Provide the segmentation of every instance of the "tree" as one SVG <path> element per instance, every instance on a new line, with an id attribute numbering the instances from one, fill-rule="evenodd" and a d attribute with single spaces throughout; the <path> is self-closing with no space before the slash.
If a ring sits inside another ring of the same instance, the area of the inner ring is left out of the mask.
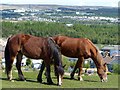
<path id="1" fill-rule="evenodd" d="M 26 61 L 26 65 L 28 66 L 32 65 L 32 63 L 31 59 L 28 58 Z"/>
<path id="2" fill-rule="evenodd" d="M 88 23 L 88 25 L 77 23 L 73 24 L 73 26 L 71 27 L 66 26 L 66 24 L 64 23 L 48 22 L 44 22 L 30 21 L 22 21 L 18 22 L 1 22 L 0 23 L 2 23 L 2 37 L 6 37 L 6 38 L 10 36 L 11 35 L 17 34 L 20 33 L 31 34 L 31 35 L 47 37 L 51 36 L 60 35 L 65 35 L 67 36 L 80 38 L 80 37 L 84 38 L 88 38 L 93 41 L 94 44 L 117 44 L 119 45 L 120 43 L 118 38 L 119 34 L 118 30 L 118 26 L 114 24 L 98 24 L 92 25 L 94 24 L 89 25 Z"/>

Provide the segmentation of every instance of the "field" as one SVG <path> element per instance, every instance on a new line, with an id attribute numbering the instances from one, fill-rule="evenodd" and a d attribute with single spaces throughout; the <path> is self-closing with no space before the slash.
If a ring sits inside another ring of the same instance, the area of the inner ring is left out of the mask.
<path id="1" fill-rule="evenodd" d="M 38 74 L 38 71 L 34 71 L 32 72 L 24 72 L 24 76 L 26 77 L 26 82 L 24 81 L 19 81 L 17 80 L 18 76 L 17 77 L 17 72 L 13 72 L 14 82 L 7 81 L 6 78 L 6 76 L 3 72 L 2 74 L 2 78 L 0 80 L 2 79 L 2 88 L 118 88 L 118 75 L 112 74 L 113 75 L 108 75 L 108 80 L 110 81 L 106 82 L 103 82 L 105 83 L 100 82 L 99 77 L 97 75 L 87 76 L 83 76 L 84 81 L 77 81 L 77 76 L 74 78 L 76 78 L 75 80 L 71 80 L 69 79 L 70 77 L 66 75 L 64 75 L 63 85 L 61 86 L 57 86 L 56 84 L 57 82 L 56 78 L 52 72 L 52 79 L 55 84 L 55 85 L 47 85 L 46 82 L 46 78 L 43 74 L 43 82 L 42 84 L 37 82 L 36 78 Z"/>

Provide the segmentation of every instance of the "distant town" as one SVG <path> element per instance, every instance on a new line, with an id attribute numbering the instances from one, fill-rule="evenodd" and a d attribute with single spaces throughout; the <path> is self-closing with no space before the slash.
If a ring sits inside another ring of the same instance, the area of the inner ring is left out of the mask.
<path id="1" fill-rule="evenodd" d="M 119 22 L 117 14 L 118 12 L 118 8 L 108 7 L 103 7 L 97 6 L 99 7 L 85 6 L 68 6 L 52 5 L 10 5 L 12 4 L 8 5 L 4 4 L 2 5 L 0 5 L 0 8 L 1 20 L 19 21 L 27 21 L 25 20 L 32 21 L 38 21 L 55 22 L 59 22 L 74 23 L 78 22 L 87 23 L 117 23 Z"/>

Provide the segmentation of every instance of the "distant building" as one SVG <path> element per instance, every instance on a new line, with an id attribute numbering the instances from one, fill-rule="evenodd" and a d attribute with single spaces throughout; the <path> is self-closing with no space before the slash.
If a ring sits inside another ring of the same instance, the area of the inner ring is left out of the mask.
<path id="1" fill-rule="evenodd" d="M 66 26 L 70 27 L 74 25 L 72 24 L 66 24 Z"/>
<path id="2" fill-rule="evenodd" d="M 55 10 L 58 12 L 61 12 L 61 10 L 59 9 Z"/>
<path id="3" fill-rule="evenodd" d="M 104 60 L 107 64 L 108 68 L 108 71 L 113 72 L 113 65 L 120 64 L 120 55 L 115 55 L 115 56 L 111 58 L 112 57 L 105 57 Z"/>
<path id="4" fill-rule="evenodd" d="M 23 9 L 18 9 L 14 10 L 14 12 L 21 13 L 21 12 L 25 12 L 26 10 L 22 8 Z"/>
<path id="5" fill-rule="evenodd" d="M 0 45 L 0 58 L 3 58 L 4 56 L 4 47 Z"/>
<path id="6" fill-rule="evenodd" d="M 81 12 L 76 12 L 77 15 L 81 14 L 79 13 Z"/>
<path id="7" fill-rule="evenodd" d="M 3 58 L 4 56 L 4 51 L 6 43 L 6 40 L 4 39 L 0 39 L 0 58 Z"/>
<path id="8" fill-rule="evenodd" d="M 105 63 L 110 64 L 110 63 L 112 60 L 112 58 L 108 56 L 104 58 Z"/>
<path id="9" fill-rule="evenodd" d="M 103 51 L 105 51 L 103 52 L 107 51 L 111 54 L 109 55 L 112 56 L 119 54 L 120 56 L 120 46 L 118 45 L 109 45 L 104 47 L 100 50 Z"/>
<path id="10" fill-rule="evenodd" d="M 77 58 L 68 58 L 69 61 L 77 61 L 79 59 Z"/>
<path id="11" fill-rule="evenodd" d="M 112 64 L 120 64 L 120 55 L 117 55 L 113 57 L 111 62 L 109 63 Z"/>

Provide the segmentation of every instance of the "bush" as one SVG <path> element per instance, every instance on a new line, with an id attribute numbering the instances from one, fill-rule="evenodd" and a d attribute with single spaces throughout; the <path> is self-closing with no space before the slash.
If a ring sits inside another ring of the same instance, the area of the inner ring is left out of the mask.
<path id="1" fill-rule="evenodd" d="M 107 25 L 109 24 L 103 25 L 83 25 L 79 23 L 74 24 L 72 27 L 68 27 L 63 23 L 58 23 L 48 22 L 50 23 L 42 22 L 29 21 L 21 22 L 23 21 L 17 22 L 3 22 L 5 21 L 1 22 L 0 21 L 0 25 L 2 23 L 2 37 L 6 38 L 10 36 L 10 35 L 19 34 L 17 33 L 22 33 L 29 34 L 37 36 L 41 36 L 45 37 L 59 35 L 64 35 L 72 37 L 76 37 L 78 38 L 80 37 L 89 38 L 93 43 L 98 44 L 118 44 L 119 46 L 118 31 L 118 25 L 113 24 Z M 101 38 L 102 36 L 102 40 Z"/>
<path id="2" fill-rule="evenodd" d="M 107 72 L 107 75 L 112 75 L 112 73 L 111 72 Z"/>
<path id="3" fill-rule="evenodd" d="M 28 58 L 26 61 L 26 65 L 28 66 L 32 65 L 32 63 L 31 59 Z"/>
<path id="4" fill-rule="evenodd" d="M 64 70 L 67 71 L 68 71 L 68 69 L 70 66 L 75 67 L 76 61 L 69 61 L 68 58 L 69 57 L 63 56 L 62 57 L 63 62 L 62 60 L 63 64 L 63 67 L 65 64 Z"/>
<path id="5" fill-rule="evenodd" d="M 113 72 L 119 74 L 120 74 L 120 64 L 113 64 Z"/>
<path id="6" fill-rule="evenodd" d="M 85 64 L 84 62 L 83 67 L 86 68 L 90 68 L 90 62 L 89 61 Z"/>

